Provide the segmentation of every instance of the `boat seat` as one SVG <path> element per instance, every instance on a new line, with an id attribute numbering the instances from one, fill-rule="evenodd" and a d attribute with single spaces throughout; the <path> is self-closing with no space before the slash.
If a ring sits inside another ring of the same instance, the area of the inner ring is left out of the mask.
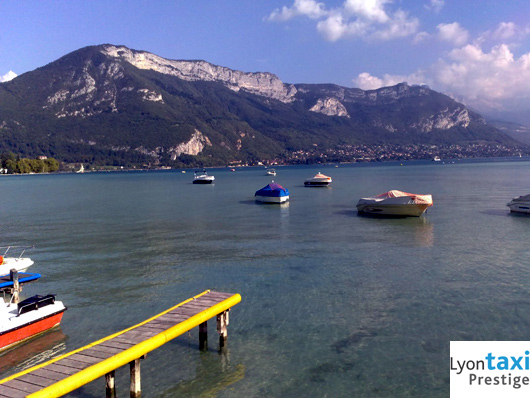
<path id="1" fill-rule="evenodd" d="M 50 305 L 55 303 L 55 294 L 49 294 L 45 296 L 36 295 L 26 299 L 18 303 L 18 315 L 19 315 L 41 308 L 45 306 Z"/>

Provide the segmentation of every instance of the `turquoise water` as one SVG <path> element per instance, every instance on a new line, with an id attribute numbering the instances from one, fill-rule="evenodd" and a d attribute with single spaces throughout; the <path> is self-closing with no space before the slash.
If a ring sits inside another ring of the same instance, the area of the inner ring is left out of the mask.
<path id="1" fill-rule="evenodd" d="M 275 181 L 290 190 L 291 202 L 282 206 L 255 204 L 253 193 L 271 181 L 262 168 L 210 170 L 216 178 L 214 186 L 192 185 L 193 174 L 177 171 L 15 176 L 1 177 L 2 203 L 0 210 L 2 244 L 36 245 L 28 254 L 36 263 L 30 270 L 43 274 L 41 280 L 26 287 L 22 295 L 54 293 L 68 306 L 60 329 L 0 356 L 0 378 L 48 358 L 65 353 L 141 321 L 207 289 L 240 293 L 243 301 L 231 310 L 227 349 L 219 353 L 214 321 L 209 321 L 209 351 L 198 350 L 198 329 L 149 354 L 142 362 L 143 397 L 447 397 L 449 393 L 449 341 L 454 340 L 529 340 L 530 313 L 530 247 L 530 217 L 509 214 L 506 204 L 514 196 L 530 193 L 530 161 L 511 162 L 371 164 L 310 167 L 277 167 Z M 422 218 L 378 219 L 357 216 L 355 205 L 358 199 L 391 189 L 433 195 L 434 204 Z M 320 171 L 334 178 L 331 188 L 307 188 L 302 182 Z M 98 397 L 104 395 L 104 380 L 97 380 L 69 396 Z M 118 397 L 128 397 L 128 367 L 117 370 Z"/>

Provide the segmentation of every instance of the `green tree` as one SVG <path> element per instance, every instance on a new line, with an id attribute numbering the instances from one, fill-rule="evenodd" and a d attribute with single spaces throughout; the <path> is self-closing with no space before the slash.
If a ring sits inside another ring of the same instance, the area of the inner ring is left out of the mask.
<path id="1" fill-rule="evenodd" d="M 59 170 L 60 163 L 55 159 L 53 158 L 47 158 L 49 159 L 45 159 L 44 162 L 46 165 L 48 172 L 55 172 Z"/>
<path id="2" fill-rule="evenodd" d="M 8 174 L 14 174 L 16 171 L 17 173 L 17 164 L 16 160 L 8 159 L 5 164 L 4 168 L 6 168 Z"/>

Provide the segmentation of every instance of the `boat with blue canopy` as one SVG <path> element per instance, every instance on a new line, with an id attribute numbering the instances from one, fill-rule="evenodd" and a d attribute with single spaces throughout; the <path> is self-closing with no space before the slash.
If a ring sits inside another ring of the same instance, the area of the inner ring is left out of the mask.
<path id="1" fill-rule="evenodd" d="M 273 203 L 278 204 L 283 203 L 289 200 L 289 191 L 285 188 L 278 184 L 273 181 L 269 184 L 263 188 L 255 192 L 255 200 L 259 202 L 268 203 Z"/>

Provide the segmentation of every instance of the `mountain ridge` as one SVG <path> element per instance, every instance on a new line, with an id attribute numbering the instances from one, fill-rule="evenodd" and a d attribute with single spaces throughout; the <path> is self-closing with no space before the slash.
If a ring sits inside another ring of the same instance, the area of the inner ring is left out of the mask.
<path id="1" fill-rule="evenodd" d="M 356 159 L 344 155 L 345 148 L 367 145 L 418 145 L 425 146 L 486 144 L 491 147 L 499 146 L 509 151 L 523 145 L 486 123 L 483 117 L 448 97 L 425 86 L 410 86 L 405 83 L 368 91 L 331 84 L 284 84 L 276 75 L 266 72 L 241 72 L 199 60 L 169 60 L 144 51 L 131 50 L 124 46 L 104 45 L 83 47 L 46 65 L 0 85 L 0 151 L 13 151 L 26 156 L 47 155 L 66 162 L 82 162 L 96 164 L 144 165 L 149 164 L 176 166 L 217 165 L 232 163 L 255 164 L 259 162 L 290 162 L 304 152 L 306 161 L 320 157 L 319 152 L 342 154 L 334 159 L 351 161 Z"/>

